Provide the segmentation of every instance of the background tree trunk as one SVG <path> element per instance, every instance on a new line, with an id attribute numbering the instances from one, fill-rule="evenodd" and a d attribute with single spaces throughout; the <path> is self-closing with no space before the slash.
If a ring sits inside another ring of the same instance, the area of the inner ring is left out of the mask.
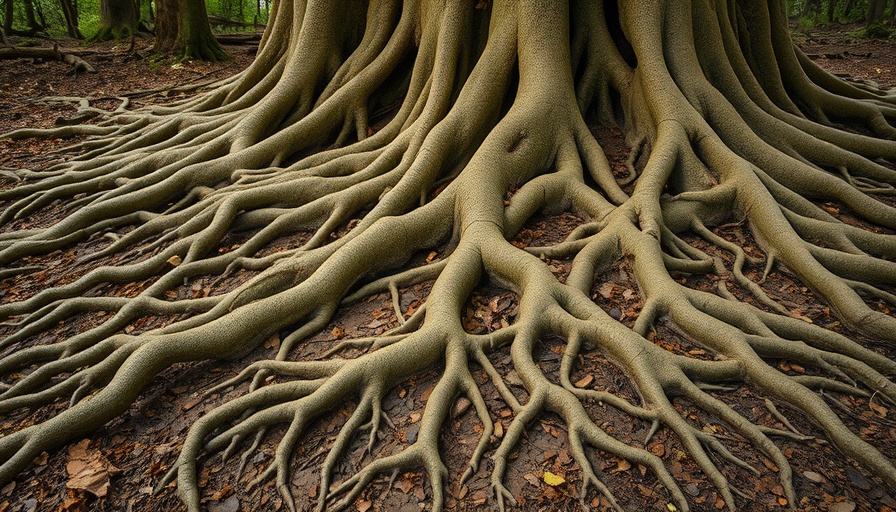
<path id="1" fill-rule="evenodd" d="M 8 36 L 12 35 L 12 24 L 13 20 L 14 12 L 13 0 L 5 0 L 4 5 L 4 18 L 3 29 L 4 35 Z"/>
<path id="2" fill-rule="evenodd" d="M 38 21 L 35 15 L 35 11 L 34 6 L 31 0 L 23 0 L 24 7 L 25 9 L 26 21 L 28 28 L 29 33 L 35 33 L 45 29 Z"/>
<path id="3" fill-rule="evenodd" d="M 139 19 L 139 10 L 135 0 L 101 0 L 100 7 L 100 27 L 97 33 L 93 36 L 92 40 L 98 41 L 127 38 L 136 33 Z"/>
<path id="4" fill-rule="evenodd" d="M 78 26 L 78 14 L 75 6 L 71 0 L 60 0 L 60 3 L 65 21 L 67 30 L 69 37 L 80 40 L 84 38 Z"/>
<path id="5" fill-rule="evenodd" d="M 226 60 L 230 58 L 216 41 L 209 24 L 204 0 L 157 0 L 156 5 L 156 36 L 155 51 L 178 58 L 214 61 Z"/>
<path id="6" fill-rule="evenodd" d="M 868 8 L 866 18 L 866 25 L 870 26 L 877 23 L 881 23 L 883 20 L 885 9 L 887 4 L 886 0 L 869 0 Z"/>

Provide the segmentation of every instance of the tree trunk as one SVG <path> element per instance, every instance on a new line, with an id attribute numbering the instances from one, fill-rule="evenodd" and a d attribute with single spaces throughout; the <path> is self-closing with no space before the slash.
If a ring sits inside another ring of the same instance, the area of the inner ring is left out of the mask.
<path id="1" fill-rule="evenodd" d="M 139 20 L 139 11 L 137 0 L 100 0 L 100 25 L 97 32 L 91 39 L 96 41 L 124 39 L 134 35 L 137 31 Z"/>
<path id="2" fill-rule="evenodd" d="M 828 0 L 826 20 L 829 24 L 835 20 L 836 8 L 838 3 L 837 0 Z"/>
<path id="3" fill-rule="evenodd" d="M 887 0 L 869 0 L 869 2 L 866 17 L 866 26 L 869 26 L 882 23 L 887 2 Z"/>
<path id="4" fill-rule="evenodd" d="M 65 21 L 67 30 L 69 37 L 80 40 L 84 38 L 78 26 L 78 14 L 74 4 L 73 4 L 71 0 L 60 0 L 60 3 Z"/>
<path id="5" fill-rule="evenodd" d="M 156 40 L 154 48 L 157 52 L 169 55 L 179 59 L 194 59 L 212 61 L 226 60 L 230 58 L 214 38 L 209 24 L 204 0 L 156 0 Z"/>
<path id="6" fill-rule="evenodd" d="M 272 3 L 268 26 L 251 67 L 208 92 L 159 109 L 109 113 L 99 124 L 14 132 L 1 137 L 97 135 L 77 146 L 81 155 L 44 170 L 2 170 L 21 183 L 0 190 L 0 278 L 9 289 L 0 302 L 0 417 L 19 418 L 34 410 L 33 425 L 0 436 L 0 488 L 21 474 L 43 453 L 102 432 L 131 433 L 118 421 L 152 386 L 154 397 L 208 360 L 229 361 L 193 392 L 209 401 L 182 418 L 193 422 L 162 488 L 174 477 L 188 512 L 200 512 L 218 486 L 200 484 L 209 468 L 245 447 L 233 471 L 279 492 L 287 510 L 345 510 L 380 493 L 379 477 L 423 471 L 432 510 L 543 505 L 545 485 L 560 485 L 547 505 L 569 510 L 595 503 L 614 510 L 739 510 L 775 507 L 828 508 L 822 492 L 801 480 L 805 461 L 839 450 L 837 467 L 858 466 L 885 489 L 896 488 L 892 443 L 880 439 L 889 427 L 883 413 L 896 401 L 896 236 L 896 95 L 843 80 L 821 69 L 793 44 L 781 0 L 282 0 Z M 565 443 L 564 475 L 506 483 L 515 454 L 545 450 L 544 443 Z M 206 15 L 201 3 L 177 4 L 159 3 L 160 37 L 176 47 Z M 865 510 L 879 504 L 841 472 L 824 476 Z M 338 312 L 355 307 L 376 320 L 346 337 Z M 800 434 L 775 406 L 778 402 L 812 429 Z M 563 236 L 536 228 L 546 218 L 562 219 Z M 564 434 L 528 436 L 546 418 Z M 320 478 L 293 475 L 302 462 L 313 465 Z M 773 487 L 778 497 L 749 496 L 740 491 Z M 450 493 L 469 480 L 473 494 Z M 461 395 L 471 405 L 465 417 L 458 407 Z M 584 362 L 600 366 L 582 379 Z M 803 442 L 824 436 L 830 445 Z"/>
<path id="7" fill-rule="evenodd" d="M 26 21 L 29 33 L 35 33 L 44 29 L 44 27 L 39 23 L 35 14 L 34 6 L 31 0 L 23 0 L 23 3 L 26 16 Z"/>
<path id="8" fill-rule="evenodd" d="M 3 29 L 4 35 L 8 36 L 12 35 L 13 28 L 14 8 L 13 0 L 4 0 L 4 18 Z"/>

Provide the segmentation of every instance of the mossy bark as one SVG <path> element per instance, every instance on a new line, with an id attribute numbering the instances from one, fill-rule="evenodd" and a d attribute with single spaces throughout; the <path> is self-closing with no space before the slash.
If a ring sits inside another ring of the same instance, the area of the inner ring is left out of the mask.
<path id="1" fill-rule="evenodd" d="M 118 40 L 128 38 L 136 34 L 138 28 L 139 16 L 139 9 L 135 0 L 100 0 L 100 24 L 96 33 L 91 39 L 95 41 Z"/>
<path id="2" fill-rule="evenodd" d="M 731 465 L 759 471 L 681 415 L 672 400 L 681 396 L 728 427 L 774 465 L 788 503 L 797 504 L 790 463 L 771 436 L 802 437 L 752 420 L 725 403 L 722 383 L 740 382 L 814 420 L 840 450 L 887 486 L 896 485 L 893 461 L 847 427 L 818 391 L 873 396 L 896 404 L 896 362 L 836 332 L 796 318 L 763 281 L 784 266 L 833 311 L 841 322 L 884 344 L 896 341 L 896 319 L 875 301 L 896 305 L 896 210 L 884 197 L 896 194 L 896 97 L 882 90 L 841 81 L 820 69 L 791 44 L 783 3 L 728 0 L 594 2 L 387 0 L 343 2 L 293 0 L 275 3 L 254 65 L 201 96 L 170 107 L 114 114 L 101 126 L 13 132 L 10 137 L 88 133 L 99 137 L 79 144 L 83 155 L 45 171 L 18 171 L 24 183 L 0 194 L 7 204 L 0 221 L 6 224 L 62 199 L 71 200 L 72 213 L 47 228 L 0 236 L 3 278 L 36 270 L 16 263 L 116 229 L 134 228 L 84 261 L 107 262 L 138 247 L 145 259 L 101 264 L 77 280 L 1 306 L 0 316 L 17 319 L 19 330 L 1 342 L 0 371 L 10 382 L 0 396 L 0 412 L 71 398 L 71 409 L 0 439 L 0 480 L 9 480 L 40 453 L 69 441 L 126 410 L 149 381 L 178 362 L 242 355 L 275 333 L 283 338 L 276 358 L 252 364 L 216 390 L 250 381 L 248 393 L 215 409 L 192 426 L 172 474 L 190 511 L 200 508 L 197 468 L 201 454 L 230 449 L 278 424 L 290 425 L 262 479 L 273 478 L 291 508 L 290 460 L 309 423 L 349 400 L 357 404 L 322 463 L 319 509 L 348 507 L 376 475 L 420 465 L 429 473 L 434 510 L 443 508 L 446 471 L 440 455 L 439 433 L 457 394 L 470 399 L 483 430 L 462 480 L 473 477 L 486 453 L 492 458 L 489 476 L 498 507 L 515 499 L 503 484 L 508 459 L 534 418 L 549 411 L 567 422 L 570 452 L 582 469 L 582 501 L 594 488 L 619 508 L 584 447 L 590 446 L 650 469 L 679 509 L 688 510 L 689 502 L 661 458 L 603 431 L 584 405 L 593 399 L 671 432 L 715 486 L 730 511 L 740 507 L 722 468 Z M 398 453 L 376 458 L 340 485 L 331 486 L 335 465 L 359 430 L 370 428 L 369 449 L 376 450 L 382 399 L 396 382 L 433 366 L 443 368 L 424 411 L 417 441 Z M 398 305 L 401 287 L 432 281 L 426 304 L 391 333 L 333 344 L 325 361 L 294 361 L 296 346 L 327 324 L 341 304 L 384 292 Z M 488 335 L 470 335 L 460 322 L 465 302 L 484 278 L 519 294 L 517 321 Z M 632 266 L 644 307 L 632 329 L 613 319 L 590 298 L 604 270 L 624 258 Z M 580 352 L 597 349 L 622 369 L 641 397 L 633 403 L 608 391 L 575 387 L 569 377 Z M 561 244 L 521 249 L 509 243 L 532 217 L 540 212 L 572 211 L 585 221 Z M 619 123 L 644 165 L 628 162 L 629 177 L 617 179 L 586 121 L 593 118 Z M 260 274 L 233 291 L 203 298 L 169 301 L 166 295 L 190 278 L 260 270 Z M 469 369 L 474 363 L 484 370 L 514 416 L 497 448 L 489 448 L 495 422 Z M 33 345 L 32 338 L 89 310 L 114 313 L 108 322 L 67 339 Z M 550 335 L 566 341 L 560 376 L 546 377 L 534 356 L 538 340 Z M 713 356 L 707 360 L 671 350 L 651 333 L 662 319 Z M 489 358 L 506 348 L 529 399 L 520 403 Z M 719 234 L 718 225 L 741 222 L 763 248 L 760 260 Z M 121 331 L 144 315 L 184 315 L 166 327 L 134 336 Z M 681 284 L 680 273 L 728 276 L 713 295 Z M 100 296 L 100 285 L 145 280 L 153 283 L 133 298 Z M 311 233 L 302 247 L 271 253 L 261 251 L 276 239 L 301 231 Z M 842 205 L 861 222 L 848 224 L 817 205 L 818 200 Z M 781 357 L 814 370 L 810 377 L 784 373 L 772 363 Z M 545 259 L 570 259 L 566 280 L 557 279 Z M 218 251 L 226 234 L 248 230 L 246 243 Z M 438 249 L 440 261 L 407 268 L 414 255 Z M 731 264 L 698 248 L 731 253 Z M 745 271 L 746 265 L 761 265 L 761 280 Z M 390 106 L 391 117 L 379 120 L 381 106 Z M 352 219 L 350 232 L 332 236 Z"/>
<path id="3" fill-rule="evenodd" d="M 211 31 L 208 19 L 204 0 L 165 0 L 157 2 L 156 21 L 156 40 L 154 48 L 157 52 L 180 59 L 192 59 L 210 61 L 222 61 L 230 58 L 217 41 Z"/>

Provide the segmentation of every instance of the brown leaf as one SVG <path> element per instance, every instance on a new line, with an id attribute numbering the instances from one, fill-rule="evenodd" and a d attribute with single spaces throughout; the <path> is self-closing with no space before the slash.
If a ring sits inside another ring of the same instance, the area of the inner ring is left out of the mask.
<path id="1" fill-rule="evenodd" d="M 407 478 L 403 478 L 395 483 L 395 487 L 401 490 L 406 494 L 409 494 L 411 490 L 414 486 L 412 482 Z"/>
<path id="2" fill-rule="evenodd" d="M 593 375 L 589 374 L 574 383 L 576 387 L 580 388 L 584 388 L 586 387 L 593 382 L 594 378 Z"/>
<path id="3" fill-rule="evenodd" d="M 873 399 L 868 401 L 869 408 L 875 412 L 875 413 L 881 417 L 886 417 L 888 412 L 887 408 L 881 405 L 874 403 Z"/>
<path id="4" fill-rule="evenodd" d="M 110 484 L 110 478 L 121 471 L 113 466 L 103 457 L 97 452 L 95 452 L 89 461 L 75 460 L 68 462 L 67 469 L 71 477 L 66 484 L 66 488 L 84 490 L 98 497 L 104 497 L 108 492 Z"/>
<path id="5" fill-rule="evenodd" d="M 611 472 L 617 473 L 618 472 L 628 471 L 631 467 L 631 463 L 627 460 L 614 457 L 613 459 L 617 461 L 617 468 Z"/>
<path id="6" fill-rule="evenodd" d="M 372 504 L 373 503 L 369 500 L 361 500 L 356 503 L 356 507 L 358 511 L 359 512 L 366 512 L 371 508 Z"/>
<path id="7" fill-rule="evenodd" d="M 220 490 L 212 494 L 212 499 L 216 501 L 220 501 L 226 498 L 232 494 L 234 490 L 230 484 L 226 485 Z"/>
<path id="8" fill-rule="evenodd" d="M 533 474 L 529 473 L 523 475 L 523 478 L 530 484 L 537 487 L 539 486 L 541 481 L 538 477 Z"/>
<path id="9" fill-rule="evenodd" d="M 275 334 L 269 338 L 264 342 L 263 347 L 267 349 L 279 349 L 281 342 L 280 337 L 276 334 Z"/>
<path id="10" fill-rule="evenodd" d="M 660 442 L 656 442 L 649 446 L 649 451 L 658 457 L 662 457 L 665 453 L 665 448 L 664 444 Z"/>

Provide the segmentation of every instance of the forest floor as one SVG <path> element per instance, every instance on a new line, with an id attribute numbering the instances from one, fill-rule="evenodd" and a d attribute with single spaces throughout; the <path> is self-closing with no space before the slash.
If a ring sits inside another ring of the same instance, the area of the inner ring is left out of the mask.
<path id="1" fill-rule="evenodd" d="M 175 460 L 187 429 L 200 416 L 243 391 L 230 389 L 200 400 L 198 394 L 242 369 L 248 362 L 274 356 L 280 340 L 275 336 L 239 361 L 211 361 L 169 369 L 147 388 L 130 410 L 80 442 L 40 457 L 14 481 L 0 488 L 0 512 L 65 511 L 115 511 L 142 512 L 183 509 L 172 486 L 154 489 Z M 0 61 L 0 134 L 21 127 L 50 127 L 72 117 L 78 102 L 66 98 L 90 98 L 91 105 L 112 110 L 128 97 L 132 106 L 161 103 L 183 96 L 172 87 L 223 78 L 246 67 L 252 61 L 252 47 L 227 47 L 235 59 L 223 64 L 150 62 L 147 40 L 138 40 L 136 45 L 106 43 L 76 49 L 99 73 L 72 75 L 67 65 L 59 62 Z M 777 406 L 810 441 L 779 440 L 793 468 L 799 510 L 896 512 L 896 492 L 860 470 L 824 440 L 820 430 L 794 410 L 778 402 Z M 571 459 L 563 423 L 545 414 L 530 425 L 526 437 L 512 456 L 505 482 L 525 510 L 577 510 L 581 471 Z M 842 76 L 896 87 L 896 41 L 861 40 L 851 35 L 855 28 L 834 26 L 797 33 L 797 41 L 814 60 Z M 199 480 L 205 505 L 212 512 L 287 510 L 271 481 L 250 490 L 247 485 L 271 459 L 275 445 L 268 443 L 250 460 L 244 475 L 235 475 L 236 462 L 214 457 L 203 462 Z M 443 431 L 443 457 L 455 479 L 449 487 L 448 510 L 492 510 L 495 506 L 487 475 L 492 463 L 487 458 L 477 474 L 459 488 L 456 483 L 482 430 L 467 401 L 460 399 Z M 759 476 L 726 465 L 723 470 L 742 495 L 737 505 L 743 510 L 784 510 L 789 507 L 773 465 L 713 417 L 698 411 L 685 400 L 675 403 L 692 423 L 723 437 L 734 453 L 762 470 Z M 297 358 L 318 358 L 338 339 L 380 334 L 397 323 L 388 293 L 342 309 L 329 326 L 301 346 Z M 395 386 L 383 407 L 395 425 L 381 429 L 378 441 L 383 454 L 415 441 L 423 405 L 439 375 L 436 368 Z M 653 475 L 642 468 L 593 450 L 589 454 L 596 469 L 627 510 L 667 511 L 668 497 Z M 299 510 L 313 509 L 319 489 L 320 447 L 330 443 L 354 405 L 350 403 L 314 425 L 298 451 L 291 476 Z M 879 401 L 829 394 L 825 396 L 847 424 L 884 453 L 896 454 L 896 410 L 889 410 Z M 663 459 L 697 510 L 712 511 L 724 508 L 717 492 L 668 429 L 660 429 L 647 448 Z M 378 510 L 420 511 L 428 507 L 431 490 L 420 470 L 375 480 L 353 506 L 357 511 Z M 869 347 L 896 359 L 896 350 L 847 330 L 784 268 L 771 274 L 765 289 L 797 316 L 845 333 Z M 89 249 L 88 243 L 40 259 L 47 270 L 0 281 L 0 302 L 19 300 L 88 270 L 76 263 L 77 251 Z M 596 302 L 625 324 L 632 325 L 642 305 L 628 264 L 621 263 L 603 275 L 593 293 Z M 484 285 L 470 298 L 464 320 L 469 332 L 486 332 L 514 320 L 517 299 L 511 292 Z M 638 396 L 626 377 L 601 353 L 583 353 L 571 379 L 580 386 L 609 390 L 636 401 Z M 58 157 L 49 153 L 73 143 L 69 140 L 0 141 L 0 168 L 42 168 Z M 519 246 L 556 242 L 582 221 L 572 214 L 533 220 L 513 242 Z M 599 404 L 589 404 L 589 412 L 614 436 L 629 444 L 640 444 L 651 426 Z M 750 420 L 785 428 L 766 406 L 765 397 L 745 385 L 717 395 Z M 616 171 L 623 174 L 629 150 L 615 127 L 592 127 Z M 0 433 L 9 433 L 55 413 L 65 404 L 55 404 L 32 411 L 22 411 L 0 418 Z M 512 415 L 480 369 L 474 368 L 501 436 Z M 705 350 L 678 335 L 669 325 L 659 323 L 654 341 L 701 358 Z M 545 372 L 557 374 L 563 347 L 562 340 L 546 339 L 539 348 L 539 361 Z M 731 224 L 716 230 L 757 257 L 761 254 L 745 225 Z M 361 439 L 337 465 L 337 482 L 366 462 Z M 515 393 L 525 396 L 506 349 L 491 358 Z M 425 284 L 401 290 L 401 310 L 408 314 L 425 302 L 429 287 Z M 729 276 L 678 276 L 692 287 L 714 289 L 718 281 Z M 195 280 L 177 294 L 207 294 L 212 277 Z M 102 319 L 90 316 L 56 331 L 61 335 L 89 327 Z M 54 205 L 17 226 L 38 225 L 65 205 Z M 143 318 L 128 328 L 139 331 L 162 324 L 166 319 Z M 785 372 L 797 374 L 806 370 L 785 360 L 771 362 Z M 608 507 L 605 499 L 592 494 L 586 500 L 598 511 Z M 731 263 L 728 255 L 691 238 L 691 242 Z M 550 261 L 559 277 L 569 271 L 569 261 Z M 544 480 L 549 471 L 566 482 L 551 486 Z M 848 217 L 834 205 L 825 205 L 833 213 Z M 242 241 L 232 236 L 221 249 Z M 13 186 L 12 181 L 0 178 L 0 187 Z M 278 240 L 284 247 L 296 240 Z"/>

